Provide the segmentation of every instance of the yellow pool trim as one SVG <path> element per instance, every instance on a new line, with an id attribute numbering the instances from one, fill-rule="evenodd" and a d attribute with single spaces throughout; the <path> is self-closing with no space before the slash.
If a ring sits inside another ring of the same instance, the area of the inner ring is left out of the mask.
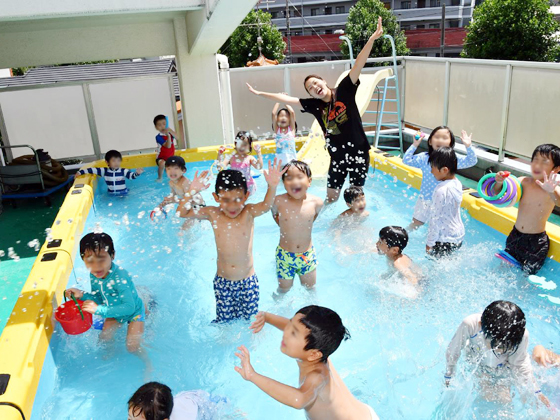
<path id="1" fill-rule="evenodd" d="M 26 418 L 30 418 L 41 372 L 54 326 L 53 311 L 61 302 L 64 288 L 72 271 L 73 261 L 93 199 L 97 178 L 92 175 L 84 175 L 76 178 L 58 213 L 51 232 L 52 239 L 62 241 L 43 244 L 10 317 L 0 337 L 0 374 L 10 374 L 10 379 L 6 392 L 0 396 L 0 402 L 12 403 L 21 408 Z M 472 190 L 466 190 L 462 204 L 474 218 L 505 234 L 509 233 L 515 221 L 517 210 L 513 208 L 501 209 L 469 195 Z M 421 171 L 403 164 L 401 158 L 385 156 L 381 151 L 371 150 L 371 165 L 395 177 L 419 190 L 421 182 Z M 216 158 L 218 146 L 214 146 L 176 152 L 188 162 L 212 160 Z M 130 168 L 155 166 L 155 153 L 123 157 L 123 167 Z M 547 231 L 551 240 L 551 257 L 560 263 L 560 227 L 547 223 Z M 20 413 L 10 406 L 0 405 L 0 420 L 21 420 Z M 261 142 L 263 153 L 273 153 L 275 149 L 273 141 Z M 84 166 L 105 167 L 105 162 L 101 160 Z M 302 144 L 305 139 L 299 139 L 298 145 Z"/>

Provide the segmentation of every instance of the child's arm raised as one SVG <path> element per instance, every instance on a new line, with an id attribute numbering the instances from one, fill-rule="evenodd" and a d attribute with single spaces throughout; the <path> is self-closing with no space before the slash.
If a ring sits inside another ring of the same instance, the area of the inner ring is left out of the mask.
<path id="1" fill-rule="evenodd" d="M 311 372 L 306 376 L 302 385 L 298 388 L 286 385 L 267 377 L 256 373 L 250 362 L 250 356 L 249 352 L 245 346 L 238 347 L 239 352 L 234 354 L 241 359 L 241 367 L 235 365 L 235 369 L 244 379 L 253 383 L 263 391 L 282 404 L 298 409 L 303 409 L 315 400 L 319 390 L 325 384 L 325 376 L 317 372 Z"/>
<path id="2" fill-rule="evenodd" d="M 289 322 L 289 319 L 281 316 L 262 311 L 257 314 L 255 321 L 251 324 L 249 328 L 254 332 L 252 333 L 257 333 L 261 331 L 266 323 L 270 324 L 280 330 L 284 330 L 284 329 Z"/>
<path id="3" fill-rule="evenodd" d="M 274 130 L 275 134 L 278 128 L 277 123 L 277 113 L 280 106 L 280 104 L 278 101 L 274 106 L 272 110 L 271 116 L 272 120 L 273 132 Z"/>
<path id="4" fill-rule="evenodd" d="M 371 52 L 373 45 L 374 41 L 381 37 L 383 33 L 382 21 L 382 17 L 379 16 L 376 30 L 371 36 L 357 57 L 353 66 L 349 73 L 350 78 L 352 83 L 356 84 L 359 78 L 361 72 Z"/>
<path id="5" fill-rule="evenodd" d="M 259 203 L 251 205 L 247 205 L 247 208 L 253 217 L 257 217 L 267 212 L 271 209 L 276 193 L 276 189 L 283 173 L 289 168 L 281 169 L 281 161 L 278 163 L 276 157 L 272 166 L 270 160 L 268 163 L 268 171 L 264 169 L 264 176 L 268 185 L 267 193 L 263 201 Z"/>
<path id="6" fill-rule="evenodd" d="M 195 209 L 192 205 L 192 202 L 195 195 L 210 187 L 209 171 L 205 170 L 199 175 L 198 171 L 196 171 L 193 179 L 189 186 L 189 191 L 185 192 L 185 197 L 180 202 L 178 208 L 180 216 L 183 218 L 210 219 L 210 209 L 213 207 L 204 207 Z"/>
<path id="7" fill-rule="evenodd" d="M 446 370 L 444 378 L 446 386 L 449 386 L 451 379 L 455 372 L 457 362 L 467 341 L 471 335 L 470 328 L 473 323 L 473 319 L 469 316 L 463 320 L 447 348 L 446 355 Z"/>
<path id="8" fill-rule="evenodd" d="M 261 147 L 259 144 L 255 144 L 254 148 L 257 153 L 257 158 L 255 159 L 251 159 L 251 165 L 255 168 L 259 170 L 262 170 L 264 166 L 263 157 L 261 151 Z"/>
<path id="9" fill-rule="evenodd" d="M 295 136 L 296 126 L 296 117 L 294 109 L 288 104 L 286 104 L 286 108 L 289 110 L 290 114 L 290 127 L 292 131 L 294 134 Z"/>
<path id="10" fill-rule="evenodd" d="M 255 90 L 250 84 L 246 83 L 250 91 L 254 94 L 258 96 L 262 96 L 268 99 L 274 100 L 278 102 L 284 102 L 284 103 L 296 106 L 297 105 L 301 106 L 299 98 L 294 97 L 281 93 L 271 93 L 259 91 Z"/>
<path id="11" fill-rule="evenodd" d="M 548 175 L 544 171 L 544 182 L 536 180 L 537 185 L 538 185 L 545 191 L 546 191 L 554 202 L 556 206 L 560 205 L 560 176 L 557 174 L 560 172 L 560 168 L 552 171 Z"/>

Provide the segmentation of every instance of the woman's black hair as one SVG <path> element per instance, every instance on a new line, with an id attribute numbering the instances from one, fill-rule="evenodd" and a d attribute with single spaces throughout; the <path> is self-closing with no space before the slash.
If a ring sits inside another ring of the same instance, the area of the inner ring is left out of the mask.
<path id="1" fill-rule="evenodd" d="M 560 147 L 553 144 L 543 144 L 536 147 L 533 152 L 531 159 L 533 161 L 537 154 L 552 160 L 554 168 L 560 167 Z"/>
<path id="2" fill-rule="evenodd" d="M 403 227 L 397 226 L 386 226 L 380 230 L 379 234 L 379 238 L 387 243 L 388 248 L 398 247 L 400 254 L 406 248 L 409 239 L 407 231 Z"/>
<path id="3" fill-rule="evenodd" d="M 453 148 L 449 147 L 444 147 L 433 151 L 429 156 L 428 162 L 432 167 L 436 167 L 439 171 L 444 167 L 448 167 L 450 174 L 455 174 L 457 171 L 458 162 L 456 154 Z"/>
<path id="4" fill-rule="evenodd" d="M 169 419 L 171 415 L 173 407 L 173 396 L 170 388 L 163 384 L 156 382 L 150 382 L 141 386 L 132 396 L 128 402 L 128 406 L 132 411 L 135 416 L 143 415 L 146 420 L 160 420 Z"/>
<path id="5" fill-rule="evenodd" d="M 247 182 L 245 177 L 241 171 L 234 169 L 226 169 L 219 172 L 216 179 L 215 189 L 215 193 L 218 194 L 222 191 L 230 191 L 240 189 L 246 194 L 248 190 Z"/>
<path id="6" fill-rule="evenodd" d="M 352 204 L 354 200 L 365 195 L 363 188 L 359 186 L 349 186 L 344 192 L 343 194 L 345 202 L 350 205 Z"/>
<path id="7" fill-rule="evenodd" d="M 308 178 L 312 178 L 312 174 L 310 166 L 306 163 L 302 161 L 296 160 L 292 160 L 284 165 L 282 169 L 286 169 L 286 170 L 282 175 L 282 180 L 284 180 L 287 175 L 289 168 L 293 167 L 297 168 L 300 172 L 304 173 Z"/>
<path id="8" fill-rule="evenodd" d="M 304 315 L 299 321 L 310 331 L 306 338 L 306 345 L 304 350 L 319 350 L 322 354 L 321 362 L 326 363 L 329 357 L 339 346 L 342 341 L 350 338 L 350 334 L 344 326 L 340 317 L 337 313 L 330 309 L 314 305 L 310 305 L 301 309 L 296 313 Z"/>
<path id="9" fill-rule="evenodd" d="M 254 140 L 254 139 L 250 132 L 246 131 L 239 131 L 236 135 L 235 139 L 236 138 L 246 139 L 249 145 L 249 151 L 252 152 L 252 143 Z"/>
<path id="10" fill-rule="evenodd" d="M 500 300 L 491 303 L 484 311 L 481 318 L 481 327 L 486 339 L 489 339 L 493 350 L 499 347 L 503 347 L 504 353 L 511 352 L 510 354 L 514 354 L 517 350 L 524 336 L 525 332 L 526 320 L 523 311 L 514 303 L 507 301 Z"/>
<path id="11" fill-rule="evenodd" d="M 325 79 L 317 75 L 313 74 L 309 75 L 304 79 L 304 88 L 308 94 L 310 94 L 307 88 L 306 83 L 309 79 L 314 78 L 325 81 L 326 83 Z M 330 88 L 327 83 L 327 88 L 334 92 L 334 89 Z"/>
<path id="12" fill-rule="evenodd" d="M 115 253 L 114 244 L 112 238 L 108 234 L 102 233 L 96 233 L 92 232 L 87 234 L 81 239 L 80 244 L 80 255 L 83 260 L 86 251 L 90 251 L 97 255 L 101 250 L 106 250 L 109 255 L 114 259 Z"/>
<path id="13" fill-rule="evenodd" d="M 432 146 L 431 145 L 431 140 L 437 131 L 444 129 L 444 130 L 448 130 L 451 140 L 449 147 L 454 148 L 455 144 L 455 139 L 454 135 L 452 131 L 449 127 L 445 126 L 439 126 L 435 128 L 434 128 L 430 134 L 428 138 L 428 155 L 432 154 L 434 150 Z"/>
<path id="14" fill-rule="evenodd" d="M 105 157 L 104 157 L 106 162 L 109 163 L 109 161 L 113 158 L 118 158 L 122 160 L 122 156 L 121 153 L 116 150 L 108 150 L 110 151 L 106 152 Z"/>

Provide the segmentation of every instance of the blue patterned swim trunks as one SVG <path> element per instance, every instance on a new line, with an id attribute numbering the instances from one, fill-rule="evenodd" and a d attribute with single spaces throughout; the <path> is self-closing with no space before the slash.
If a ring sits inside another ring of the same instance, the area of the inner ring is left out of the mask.
<path id="1" fill-rule="evenodd" d="M 214 290 L 216 301 L 216 318 L 214 322 L 226 322 L 238 319 L 243 319 L 248 320 L 258 312 L 259 292 L 259 285 L 257 276 L 255 274 L 245 279 L 238 281 L 232 281 L 216 275 L 214 279 Z"/>

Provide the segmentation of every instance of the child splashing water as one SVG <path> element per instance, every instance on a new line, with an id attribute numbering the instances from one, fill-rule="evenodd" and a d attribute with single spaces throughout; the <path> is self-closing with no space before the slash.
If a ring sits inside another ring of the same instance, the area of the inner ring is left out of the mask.
<path id="1" fill-rule="evenodd" d="M 272 115 L 273 129 L 276 135 L 275 139 L 276 143 L 276 158 L 284 164 L 287 164 L 296 159 L 295 137 L 295 133 L 297 129 L 295 113 L 293 109 L 290 105 L 286 105 L 286 108 L 279 109 L 281 103 L 276 103 L 272 111 Z"/>
<path id="2" fill-rule="evenodd" d="M 246 131 L 241 131 L 237 133 L 235 141 L 235 153 L 230 156 L 224 158 L 225 146 L 221 146 L 218 152 L 218 159 L 220 170 L 228 168 L 239 170 L 244 176 L 246 178 L 249 195 L 252 195 L 256 192 L 257 188 L 256 184 L 251 174 L 251 167 L 260 170 L 263 168 L 263 158 L 261 152 L 260 145 L 255 145 L 255 150 L 257 153 L 258 159 L 250 155 L 253 149 L 252 144 L 254 140 L 251 134 Z"/>
<path id="3" fill-rule="evenodd" d="M 434 129 L 428 138 L 428 152 L 424 152 L 417 155 L 413 155 L 422 141 L 423 135 L 415 140 L 405 153 L 403 159 L 403 163 L 422 170 L 422 182 L 419 196 L 414 211 L 413 219 L 408 229 L 416 229 L 429 221 L 431 212 L 433 194 L 438 182 L 432 173 L 431 166 L 428 161 L 433 152 L 443 147 L 455 148 L 455 137 L 449 127 L 445 126 L 439 126 Z M 472 147 L 472 134 L 468 135 L 463 129 L 461 137 L 462 142 L 467 151 L 467 156 L 457 156 L 457 169 L 464 169 L 474 166 L 477 162 L 477 157 Z"/>

